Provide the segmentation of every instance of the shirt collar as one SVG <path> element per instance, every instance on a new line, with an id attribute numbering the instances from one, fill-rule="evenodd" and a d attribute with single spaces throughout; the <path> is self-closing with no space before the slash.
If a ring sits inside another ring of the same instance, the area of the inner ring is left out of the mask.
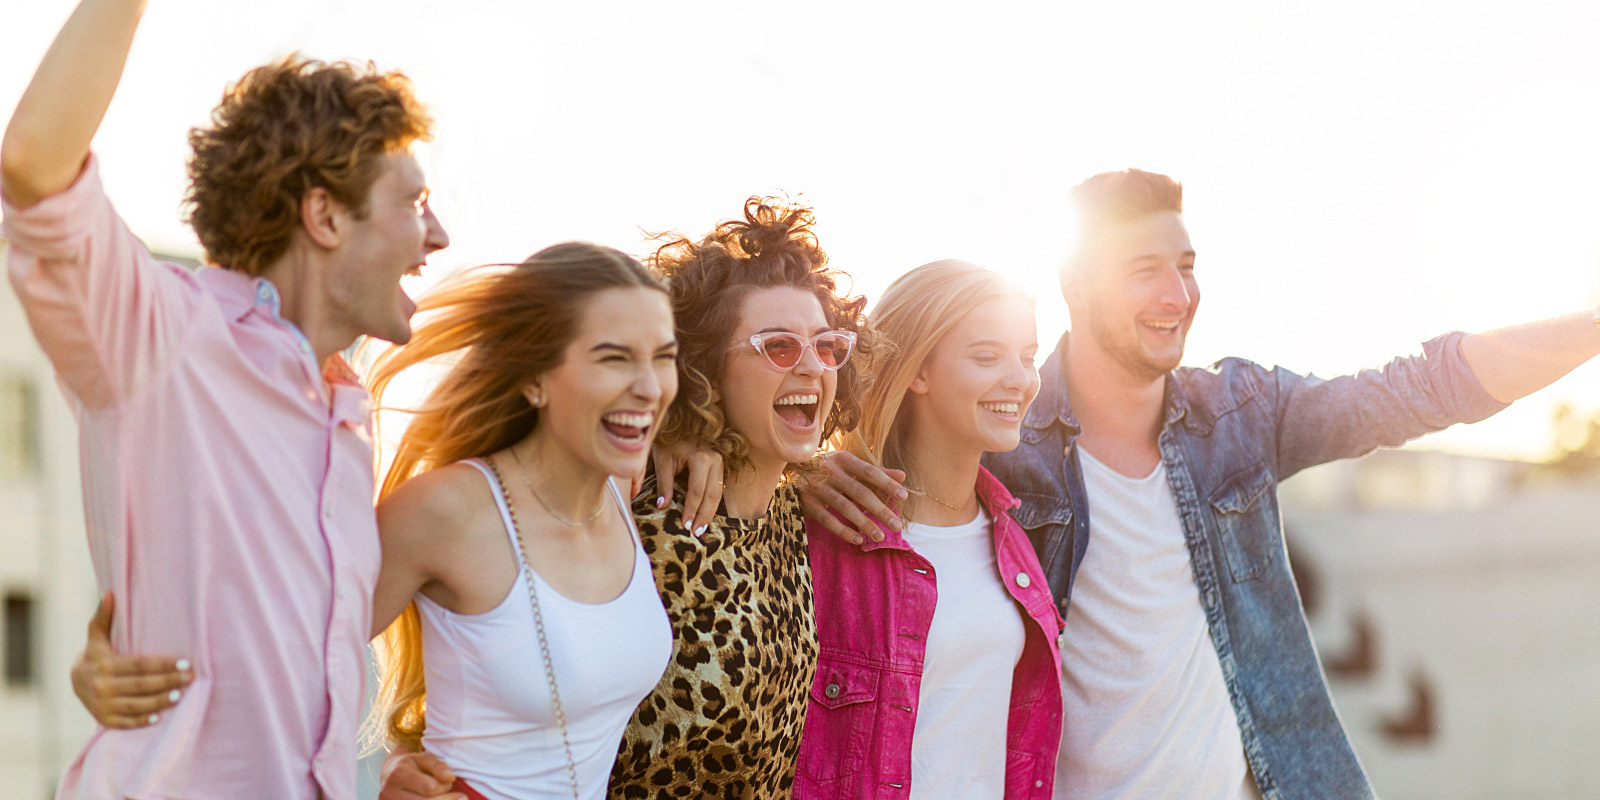
<path id="1" fill-rule="evenodd" d="M 1066 356 L 1069 330 L 1059 339 L 1055 350 L 1040 369 L 1041 388 L 1024 420 L 1024 426 L 1035 429 L 1044 429 L 1060 424 L 1073 433 L 1081 432 L 1081 427 L 1072 412 L 1066 386 Z M 1184 391 L 1170 371 L 1165 378 L 1163 403 L 1164 407 L 1164 426 L 1169 426 L 1190 414 L 1190 405 Z"/>
<path id="2" fill-rule="evenodd" d="M 230 319 L 237 321 L 252 313 L 258 313 L 292 333 L 299 349 L 309 357 L 314 359 L 314 351 L 309 340 L 299 328 L 281 316 L 281 295 L 271 281 L 235 270 L 207 265 L 195 271 L 196 278 L 215 298 Z M 361 389 L 360 378 L 342 355 L 334 353 L 321 366 L 321 377 L 332 386 L 345 386 Z M 349 400 L 351 404 L 361 402 L 366 395 L 363 389 L 358 396 Z M 352 413 L 351 417 L 359 417 L 361 413 Z"/>
<path id="3" fill-rule="evenodd" d="M 232 319 L 236 321 L 255 311 L 292 332 L 301 351 L 314 357 L 314 349 L 308 337 L 293 323 L 281 316 L 281 295 L 271 281 L 235 270 L 218 267 L 203 267 L 197 271 L 198 278 L 204 286 L 210 290 Z"/>

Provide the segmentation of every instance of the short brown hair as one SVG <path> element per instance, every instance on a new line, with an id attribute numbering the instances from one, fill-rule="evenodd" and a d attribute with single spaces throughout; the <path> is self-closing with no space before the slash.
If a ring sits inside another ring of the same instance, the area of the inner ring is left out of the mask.
<path id="1" fill-rule="evenodd" d="M 299 205 L 306 192 L 319 186 L 359 216 L 367 214 L 367 197 L 381 170 L 381 156 L 406 149 L 413 141 L 430 139 L 432 120 L 414 96 L 409 79 L 399 72 L 380 73 L 372 63 L 320 62 L 293 54 L 248 72 L 226 90 L 208 125 L 190 130 L 189 188 L 184 199 L 186 220 L 193 226 L 210 263 L 256 275 L 285 253 L 299 222 Z"/>
<path id="2" fill-rule="evenodd" d="M 742 218 L 723 222 L 698 242 L 680 236 L 669 239 L 653 256 L 652 265 L 668 279 L 679 346 L 680 391 L 666 414 L 658 439 L 666 445 L 686 440 L 720 453 L 729 472 L 748 463 L 749 440 L 728 426 L 716 391 L 723 374 L 728 343 L 738 322 L 743 298 L 753 290 L 771 287 L 792 287 L 808 291 L 818 299 L 830 328 L 857 332 L 857 343 L 850 361 L 839 369 L 834 405 L 823 426 L 822 441 L 827 441 L 835 432 L 853 429 L 861 416 L 860 399 L 873 353 L 874 339 L 864 315 L 865 297 L 844 295 L 836 280 L 845 275 L 828 267 L 826 255 L 812 229 L 815 220 L 811 208 L 780 199 L 752 196 L 745 201 Z"/>
<path id="3" fill-rule="evenodd" d="M 1155 213 L 1167 211 L 1183 213 L 1183 193 L 1181 183 L 1166 175 L 1132 168 L 1093 175 L 1070 190 L 1077 229 L 1077 240 L 1067 269 L 1075 269 L 1080 258 L 1102 230 L 1108 226 L 1134 222 Z"/>

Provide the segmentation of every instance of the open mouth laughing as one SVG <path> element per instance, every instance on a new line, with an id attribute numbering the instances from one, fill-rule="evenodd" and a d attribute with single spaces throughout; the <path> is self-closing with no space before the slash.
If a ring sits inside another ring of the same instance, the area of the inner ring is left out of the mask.
<path id="1" fill-rule="evenodd" d="M 788 394 L 778 399 L 773 405 L 776 414 L 790 427 L 804 431 L 814 426 L 816 422 L 820 393 L 814 390 L 807 390 Z"/>
<path id="2" fill-rule="evenodd" d="M 634 450 L 642 448 L 647 444 L 656 416 L 655 411 L 613 411 L 601 417 L 602 426 L 612 440 L 625 449 Z"/>

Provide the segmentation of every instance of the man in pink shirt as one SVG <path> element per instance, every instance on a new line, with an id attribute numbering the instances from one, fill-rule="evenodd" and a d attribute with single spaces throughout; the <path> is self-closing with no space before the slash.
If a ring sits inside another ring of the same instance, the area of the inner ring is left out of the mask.
<path id="1" fill-rule="evenodd" d="M 0 147 L 0 178 L 10 279 L 78 417 L 89 545 L 99 585 L 117 596 L 112 641 L 122 652 L 182 654 L 193 666 L 184 701 L 141 729 L 97 731 L 66 772 L 60 796 L 104 798 L 353 798 L 372 588 L 379 567 L 367 398 L 338 352 L 363 334 L 404 343 L 414 306 L 398 285 L 449 239 L 429 208 L 423 173 L 408 147 L 429 137 L 430 121 L 401 74 L 291 58 L 251 71 L 228 91 L 208 127 L 192 131 L 187 213 L 212 265 L 194 272 L 156 262 L 115 213 L 102 188 L 89 145 L 114 93 L 144 4 L 141 0 L 83 0 L 48 51 L 12 117 Z"/>

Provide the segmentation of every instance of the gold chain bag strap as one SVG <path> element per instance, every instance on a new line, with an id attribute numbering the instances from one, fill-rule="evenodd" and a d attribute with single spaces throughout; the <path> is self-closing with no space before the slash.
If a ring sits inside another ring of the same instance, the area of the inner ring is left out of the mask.
<path id="1" fill-rule="evenodd" d="M 490 457 L 483 460 L 488 465 L 498 484 L 510 515 L 514 533 L 520 545 L 519 550 L 523 567 L 527 573 L 526 582 L 545 673 L 555 715 L 560 729 L 568 776 L 574 800 L 579 800 L 580 794 L 565 712 L 559 694 L 550 650 L 534 583 L 534 573 L 527 556 L 528 543 L 522 532 L 504 480 L 498 467 Z"/>

